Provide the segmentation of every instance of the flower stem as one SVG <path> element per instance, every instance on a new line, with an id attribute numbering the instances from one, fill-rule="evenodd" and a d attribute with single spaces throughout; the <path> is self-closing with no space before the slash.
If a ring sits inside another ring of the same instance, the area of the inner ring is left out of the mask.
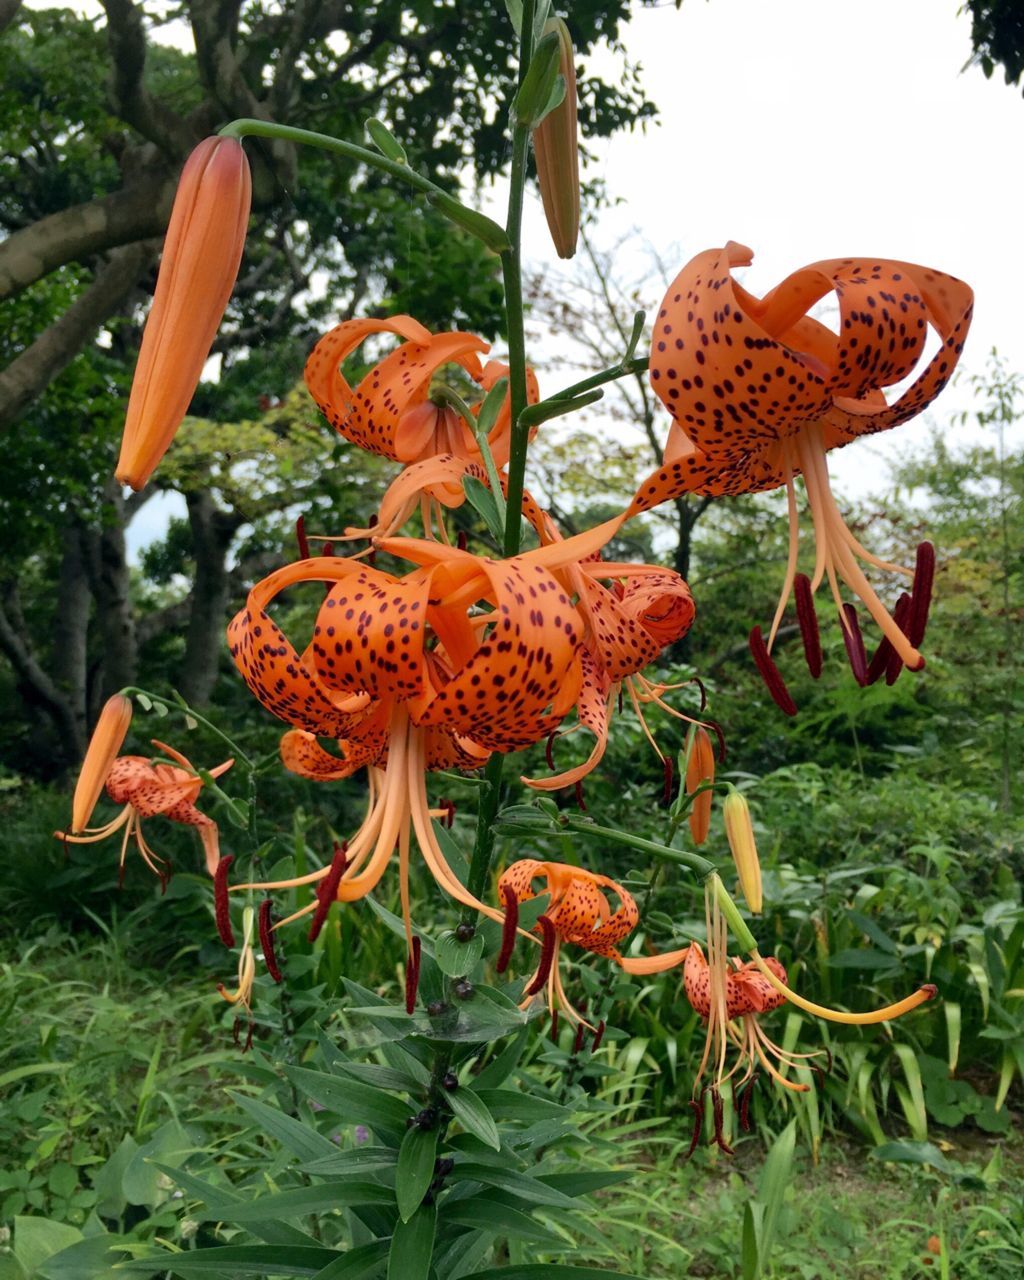
<path id="1" fill-rule="evenodd" d="M 649 361 L 647 357 L 639 357 L 619 363 L 563 389 L 548 398 L 549 401 L 571 399 L 584 392 L 624 377 L 644 372 L 648 367 Z"/>
<path id="2" fill-rule="evenodd" d="M 529 128 L 518 122 L 514 127 L 506 228 L 509 246 L 501 255 L 505 300 L 509 357 L 509 388 L 512 434 L 507 486 L 504 537 L 504 554 L 513 557 L 520 549 L 525 466 L 530 427 L 519 425 L 519 418 L 527 403 L 525 338 L 521 262 L 522 215 L 529 140 Z M 481 793 L 467 888 L 478 899 L 484 888 L 494 846 L 494 826 L 501 799 L 504 754 L 493 753 L 485 769 L 486 787 Z M 521 84 L 532 55 L 535 0 L 524 0 L 520 38 L 518 84 Z"/>
<path id="3" fill-rule="evenodd" d="M 703 880 L 718 873 L 713 863 L 697 854 L 677 849 L 633 835 L 627 832 L 599 825 L 584 817 L 569 814 L 562 816 L 562 822 L 572 831 L 597 836 L 651 854 L 665 861 L 673 862 L 687 867 Z"/>

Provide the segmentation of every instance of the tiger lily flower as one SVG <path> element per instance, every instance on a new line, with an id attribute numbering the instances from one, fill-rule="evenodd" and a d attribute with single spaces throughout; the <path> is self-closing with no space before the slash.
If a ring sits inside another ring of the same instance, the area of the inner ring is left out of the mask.
<path id="1" fill-rule="evenodd" d="M 462 480 L 468 474 L 488 485 L 488 473 L 477 437 L 460 413 L 435 389 L 438 376 L 447 364 L 458 366 L 481 390 L 481 400 L 471 410 L 478 414 L 483 395 L 508 374 L 507 366 L 496 361 L 480 362 L 490 345 L 471 334 L 457 331 L 433 334 L 409 315 L 400 315 L 385 319 L 355 319 L 342 322 L 320 339 L 307 360 L 304 377 L 310 393 L 322 413 L 341 436 L 360 447 L 406 467 L 383 500 L 380 523 L 372 530 L 348 530 L 346 537 L 388 536 L 398 530 L 419 503 L 424 506 L 424 526 L 429 532 L 436 507 L 457 507 L 466 500 Z M 366 338 L 386 332 L 404 340 L 376 364 L 353 389 L 339 367 Z M 487 437 L 488 448 L 499 473 L 507 464 L 511 446 L 510 398 L 508 392 Z M 528 402 L 537 403 L 540 391 L 532 370 L 527 370 Z"/>
<path id="2" fill-rule="evenodd" d="M 157 875 L 165 888 L 168 877 L 165 860 L 152 850 L 142 830 L 142 820 L 158 815 L 197 828 L 203 845 L 207 870 L 211 876 L 215 875 L 220 858 L 218 826 L 214 821 L 197 809 L 194 803 L 204 784 L 187 758 L 166 744 L 154 739 L 153 744 L 159 752 L 177 762 L 172 764 L 139 756 L 119 756 L 110 761 L 99 785 L 104 785 L 111 800 L 123 806 L 120 814 L 105 825 L 95 828 L 84 825 L 90 815 L 73 817 L 72 830 L 54 833 L 56 837 L 68 843 L 86 844 L 100 841 L 123 829 L 120 864 L 122 876 L 129 843 L 133 840 L 147 866 Z M 91 796 L 100 765 L 109 754 L 109 742 L 106 737 L 110 727 L 101 717 L 93 742 L 98 745 L 95 756 L 90 745 L 80 781 Z M 232 766 L 234 760 L 229 760 L 208 771 L 213 779 L 219 777 Z M 110 715 L 123 714 L 123 708 L 111 708 Z"/>
<path id="3" fill-rule="evenodd" d="M 626 971 L 635 974 L 652 974 L 677 966 L 685 956 L 688 948 L 656 956 L 624 957 L 618 947 L 638 924 L 639 913 L 632 895 L 613 879 L 569 864 L 522 859 L 511 864 L 498 879 L 498 895 L 504 906 L 503 941 L 497 967 L 500 973 L 508 966 L 517 935 L 520 905 L 544 893 L 550 901 L 533 930 L 543 936 L 539 963 L 525 986 L 522 1007 L 527 1008 L 537 994 L 544 990 L 550 1013 L 564 1012 L 574 1025 L 585 1022 L 564 991 L 559 962 L 562 946 L 568 943 L 607 958 Z M 620 905 L 613 911 L 606 890 L 615 895 Z"/>
<path id="4" fill-rule="evenodd" d="M 756 626 L 750 639 L 753 656 L 776 703 L 790 715 L 797 711 L 770 653 L 787 603 L 793 592 L 808 665 L 814 677 L 821 671 L 821 650 L 812 597 L 826 578 L 838 612 L 852 671 L 860 684 L 924 665 L 918 648 L 924 635 L 934 567 L 932 545 L 922 543 L 914 570 L 884 561 L 865 549 L 845 524 L 828 484 L 827 451 L 911 420 L 936 397 L 954 373 L 971 320 L 973 293 L 960 279 L 915 264 L 878 258 L 825 260 L 796 271 L 759 299 L 733 279 L 732 270 L 752 262 L 751 250 L 732 242 L 697 255 L 669 286 L 656 320 L 650 363 L 651 385 L 673 417 L 662 465 L 641 484 L 624 518 L 689 492 L 714 496 L 758 492 L 786 486 L 790 529 L 789 554 L 782 590 L 766 641 Z M 794 479 L 802 475 L 814 526 L 815 560 L 810 578 L 798 572 L 799 527 Z M 906 576 L 912 585 L 891 615 L 869 582 L 861 563 Z M 841 598 L 841 581 L 862 601 L 884 636 L 873 661 L 868 662 L 855 607 Z M 912 375 L 923 355 L 930 325 L 942 344 L 913 382 L 890 402 L 884 393 Z M 809 309 L 833 292 L 840 312 L 837 333 L 809 316 Z"/>
<path id="5" fill-rule="evenodd" d="M 549 570 L 521 557 L 496 561 L 428 540 L 381 539 L 379 548 L 420 566 L 400 578 L 355 560 L 321 556 L 291 564 L 256 585 L 227 631 L 231 653 L 248 686 L 264 707 L 292 726 L 282 741 L 282 758 L 292 771 L 319 782 L 346 776 L 365 766 L 374 770 L 368 816 L 347 843 L 343 862 L 294 880 L 232 886 L 232 890 L 281 888 L 335 878 L 330 900 L 355 901 L 375 889 L 398 847 L 404 920 L 411 956 L 414 950 L 408 899 L 408 866 L 413 835 L 434 879 L 448 896 L 499 921 L 503 915 L 468 892 L 451 870 L 433 829 L 425 779 L 429 769 L 478 769 L 493 751 L 510 752 L 545 738 L 574 704 L 583 675 L 577 654 L 581 629 L 572 603 Z M 300 656 L 266 611 L 284 588 L 310 580 L 332 584 L 318 614 L 312 640 Z M 326 751 L 319 738 L 336 739 L 341 755 Z M 319 899 L 289 918 L 316 912 Z"/>
<path id="6" fill-rule="evenodd" d="M 204 140 L 191 152 L 182 172 L 166 236 L 153 303 L 147 319 L 131 391 L 116 477 L 137 491 L 146 484 L 170 444 L 187 411 L 235 283 L 244 246 L 251 200 L 251 178 L 248 162 L 239 140 L 216 136 Z"/>
<path id="7" fill-rule="evenodd" d="M 792 1092 L 805 1092 L 809 1086 L 788 1079 L 785 1072 L 826 1052 L 796 1053 L 785 1051 L 767 1036 L 757 1019 L 788 1002 L 824 1020 L 854 1025 L 868 1025 L 897 1018 L 936 996 L 937 988 L 927 983 L 907 998 L 876 1010 L 855 1013 L 819 1005 L 799 995 L 787 985 L 787 971 L 775 957 L 763 957 L 755 947 L 747 963 L 728 955 L 728 928 L 718 900 L 717 885 L 707 884 L 705 895 L 707 957 L 698 943 L 692 942 L 683 964 L 684 991 L 691 1006 L 707 1024 L 705 1045 L 693 1086 L 694 1133 L 690 1153 L 699 1141 L 704 1111 L 704 1094 L 710 1087 L 716 1143 L 731 1154 L 723 1132 L 722 1088 L 730 1081 L 739 1102 L 741 1125 L 748 1128 L 749 1089 L 759 1068 L 763 1068 L 776 1084 Z M 702 1083 L 709 1066 L 714 1075 L 709 1087 Z M 735 1053 L 735 1060 L 729 1066 L 729 1055 Z"/>

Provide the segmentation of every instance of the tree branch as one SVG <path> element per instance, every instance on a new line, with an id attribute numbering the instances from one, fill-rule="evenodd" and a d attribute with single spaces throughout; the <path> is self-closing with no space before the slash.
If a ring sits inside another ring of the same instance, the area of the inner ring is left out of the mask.
<path id="1" fill-rule="evenodd" d="M 0 374 L 0 430 L 7 428 L 17 419 L 20 413 L 82 350 L 105 320 L 118 311 L 157 252 L 158 241 L 152 240 L 128 245 L 114 251 L 91 285 L 73 304 Z"/>
<path id="2" fill-rule="evenodd" d="M 31 650 L 19 600 L 16 582 L 9 580 L 0 585 L 0 647 L 18 677 L 29 693 L 53 720 L 63 740 L 70 748 L 65 754 L 70 758 L 81 753 L 84 749 L 81 731 L 71 706 L 38 662 Z"/>
<path id="3" fill-rule="evenodd" d="M 0 0 L 0 33 L 10 25 L 16 17 L 21 6 L 21 0 Z"/>
<path id="4" fill-rule="evenodd" d="M 147 46 L 141 11 L 129 0 L 101 0 L 107 17 L 107 35 L 111 58 L 110 94 L 117 114 L 158 147 L 170 158 L 177 160 L 191 149 L 196 140 L 186 121 L 166 104 L 150 95 L 143 82 Z"/>
<path id="5" fill-rule="evenodd" d="M 67 263 L 138 241 L 162 235 L 166 228 L 176 185 L 176 176 L 164 171 L 148 174 L 148 180 L 97 199 L 62 210 L 38 221 L 0 242 L 0 299 L 10 296 Z"/>

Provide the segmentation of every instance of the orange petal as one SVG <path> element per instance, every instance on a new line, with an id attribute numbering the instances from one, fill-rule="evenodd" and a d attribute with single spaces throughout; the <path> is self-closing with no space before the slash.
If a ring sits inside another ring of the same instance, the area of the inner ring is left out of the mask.
<path id="1" fill-rule="evenodd" d="M 130 726 L 132 715 L 132 701 L 117 693 L 106 701 L 98 719 L 87 749 L 73 795 L 71 832 L 81 833 L 87 826 L 101 792 Z"/>

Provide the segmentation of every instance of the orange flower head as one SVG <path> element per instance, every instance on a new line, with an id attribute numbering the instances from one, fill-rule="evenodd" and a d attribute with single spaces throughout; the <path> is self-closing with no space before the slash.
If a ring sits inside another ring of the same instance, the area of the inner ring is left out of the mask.
<path id="1" fill-rule="evenodd" d="M 330 781 L 369 767 L 371 786 L 367 817 L 347 842 L 343 859 L 300 880 L 231 887 L 270 889 L 317 881 L 327 901 L 356 901 L 375 888 L 398 847 L 403 914 L 412 961 L 415 942 L 409 913 L 408 870 L 413 834 L 430 871 L 445 894 L 500 921 L 503 914 L 472 896 L 451 869 L 431 821 L 450 815 L 428 804 L 425 775 L 432 769 L 479 769 L 493 751 L 510 752 L 546 737 L 575 703 L 581 680 L 579 618 L 550 568 L 523 557 L 497 561 L 429 540 L 379 539 L 379 549 L 419 566 L 399 578 L 354 559 L 319 557 L 287 566 L 255 586 L 228 631 L 231 654 L 250 689 L 267 709 L 292 727 L 282 741 L 282 758 L 289 769 L 315 781 Z M 270 603 L 285 588 L 307 580 L 332 584 L 318 614 L 311 641 L 300 654 L 268 614 Z M 324 900 L 319 899 L 297 914 L 317 914 Z M 326 749 L 320 738 L 337 740 L 340 755 Z"/>
<path id="2" fill-rule="evenodd" d="M 485 394 L 509 369 L 495 360 L 482 365 L 480 355 L 489 352 L 489 344 L 470 334 L 457 331 L 433 334 L 412 317 L 401 315 L 385 319 L 355 319 L 342 322 L 320 339 L 308 358 L 304 376 L 310 393 L 327 420 L 344 438 L 364 449 L 406 466 L 383 500 L 380 525 L 373 532 L 385 537 L 399 529 L 423 497 L 448 508 L 464 503 L 463 477 L 470 475 L 487 485 L 488 475 L 477 436 L 463 416 L 435 390 L 435 382 L 446 365 L 457 365 Z M 353 388 L 339 367 L 367 337 L 390 332 L 404 341 L 381 360 Z M 486 439 L 497 470 L 507 465 L 511 444 L 510 399 L 508 393 Z M 532 370 L 527 371 L 528 402 L 537 403 L 540 391 Z M 368 530 L 351 530 L 348 537 L 367 536 Z M 481 401 L 471 407 L 477 415 Z"/>
<path id="3" fill-rule="evenodd" d="M 102 781 L 111 800 L 123 806 L 121 813 L 105 826 L 55 833 L 56 837 L 70 843 L 95 843 L 123 828 L 120 862 L 122 875 L 128 846 L 132 838 L 147 865 L 166 885 L 168 873 L 161 869 L 167 861 L 154 853 L 142 831 L 142 820 L 158 815 L 197 828 L 204 848 L 207 870 L 213 877 L 219 862 L 219 835 L 216 823 L 197 809 L 195 803 L 204 783 L 186 757 L 164 743 L 152 740 L 159 752 L 177 762 L 173 764 L 138 756 L 120 756 L 112 760 Z M 232 759 L 208 771 L 214 779 L 232 767 Z M 91 767 L 88 756 L 83 771 Z"/>
<path id="4" fill-rule="evenodd" d="M 924 633 L 934 565 L 931 544 L 922 544 L 914 572 L 868 553 L 844 522 L 828 485 L 827 451 L 904 423 L 922 411 L 941 391 L 955 370 L 971 320 L 973 295 L 968 285 L 941 272 L 899 260 L 846 258 L 819 262 L 795 272 L 759 299 L 732 278 L 733 268 L 751 263 L 751 251 L 733 242 L 697 255 L 670 285 L 656 320 L 650 363 L 651 384 L 673 417 L 662 466 L 641 484 L 626 517 L 689 492 L 716 496 L 788 488 L 791 547 L 784 585 L 767 640 L 758 627 L 750 634 L 753 655 L 776 702 L 790 715 L 796 710 L 770 653 L 787 602 L 794 591 L 808 665 L 817 677 L 822 655 L 811 598 L 826 577 L 837 607 L 851 667 L 860 684 L 924 665 L 918 647 Z M 814 525 L 815 559 L 810 578 L 798 572 L 799 537 L 794 477 L 802 475 Z M 866 578 L 862 563 L 907 575 L 913 585 L 891 616 Z M 879 652 L 868 661 L 854 605 L 841 599 L 840 582 L 861 600 L 884 635 Z M 812 306 L 834 293 L 839 312 L 837 332 L 809 316 Z M 937 334 L 941 346 L 902 391 L 893 391 L 922 365 L 929 328 Z"/>
<path id="5" fill-rule="evenodd" d="M 565 95 L 561 103 L 550 112 L 534 130 L 532 135 L 537 169 L 537 177 L 548 227 L 559 258 L 570 259 L 575 255 L 580 225 L 580 197 L 576 75 L 572 42 L 565 22 L 558 17 L 548 20 L 544 33 L 557 32 L 560 45 L 559 72 L 565 83 Z"/>
<path id="6" fill-rule="evenodd" d="M 541 894 L 548 894 L 549 903 L 533 930 L 544 938 L 539 964 L 526 985 L 523 1007 L 529 1005 L 536 994 L 545 989 L 549 1010 L 561 1009 L 574 1024 L 583 1020 L 565 993 L 559 969 L 560 948 L 566 943 L 620 962 L 619 944 L 633 931 L 640 917 L 633 897 L 614 880 L 568 864 L 525 859 L 512 863 L 498 880 L 498 894 L 505 907 L 505 931 L 498 971 L 505 969 L 515 942 L 519 906 Z M 613 910 L 605 890 L 610 890 L 618 900 L 618 906 Z"/>
<path id="7" fill-rule="evenodd" d="M 78 834 L 85 830 L 119 751 L 124 741 L 132 720 L 132 702 L 122 694 L 115 694 L 105 703 L 91 737 L 75 788 L 72 809 L 71 834 Z"/>
<path id="8" fill-rule="evenodd" d="M 147 319 L 130 395 L 120 456 L 116 471 L 117 478 L 138 491 L 146 484 L 170 444 L 187 411 L 235 283 L 243 251 L 251 200 L 251 180 L 248 162 L 239 140 L 214 136 L 203 141 L 193 150 L 182 171 L 166 236 L 153 304 Z"/>

